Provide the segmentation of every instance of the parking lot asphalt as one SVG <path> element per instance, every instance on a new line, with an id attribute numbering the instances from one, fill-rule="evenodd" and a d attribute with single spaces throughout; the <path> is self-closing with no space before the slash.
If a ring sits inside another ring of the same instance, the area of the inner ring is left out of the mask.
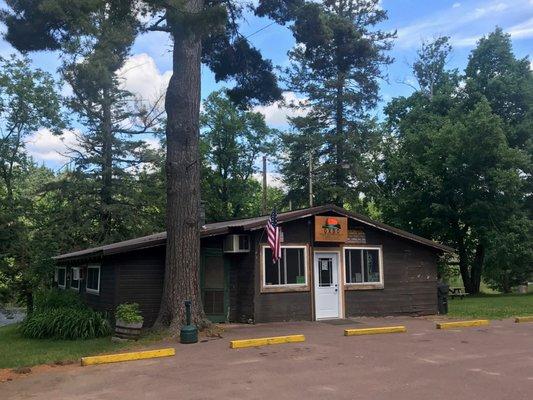
<path id="1" fill-rule="evenodd" d="M 0 384 L 0 399 L 262 399 L 421 399 L 516 400 L 533 398 L 533 323 L 515 324 L 512 320 L 494 321 L 488 326 L 444 330 L 437 330 L 431 318 L 361 318 L 336 324 L 317 322 L 299 322 L 233 326 L 225 331 L 222 338 L 206 338 L 197 344 L 181 345 L 176 342 L 159 343 L 158 347 L 175 346 L 175 357 L 84 367 L 55 368 Z M 229 349 L 229 340 L 285 335 L 305 334 L 306 342 L 240 349 Z M 407 325 L 407 333 L 344 337 L 343 329 L 398 325 Z"/>

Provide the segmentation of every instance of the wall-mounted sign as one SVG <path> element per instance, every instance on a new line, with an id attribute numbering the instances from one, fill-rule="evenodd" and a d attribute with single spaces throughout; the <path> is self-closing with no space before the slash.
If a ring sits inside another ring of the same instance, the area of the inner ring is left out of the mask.
<path id="1" fill-rule="evenodd" d="M 358 228 L 354 229 L 348 230 L 348 235 L 346 243 L 350 243 L 365 244 L 366 242 L 366 236 L 364 230 L 361 228 Z"/>
<path id="2" fill-rule="evenodd" d="M 315 216 L 315 241 L 322 242 L 346 242 L 347 238 L 347 217 L 327 216 Z"/>

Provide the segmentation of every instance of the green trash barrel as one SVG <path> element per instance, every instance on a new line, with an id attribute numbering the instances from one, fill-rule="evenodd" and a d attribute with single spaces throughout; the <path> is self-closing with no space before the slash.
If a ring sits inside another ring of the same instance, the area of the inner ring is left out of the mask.
<path id="1" fill-rule="evenodd" d="M 187 344 L 194 343 L 198 342 L 198 330 L 196 326 L 191 323 L 191 300 L 185 301 L 186 315 L 186 325 L 183 326 L 180 331 L 180 343 Z"/>

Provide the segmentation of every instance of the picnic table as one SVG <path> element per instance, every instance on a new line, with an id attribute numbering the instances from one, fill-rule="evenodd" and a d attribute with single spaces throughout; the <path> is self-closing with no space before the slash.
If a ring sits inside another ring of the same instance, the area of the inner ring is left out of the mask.
<path id="1" fill-rule="evenodd" d="M 465 292 L 464 287 L 450 287 L 449 290 L 449 297 L 453 299 L 453 298 L 458 297 L 462 300 L 468 293 Z"/>

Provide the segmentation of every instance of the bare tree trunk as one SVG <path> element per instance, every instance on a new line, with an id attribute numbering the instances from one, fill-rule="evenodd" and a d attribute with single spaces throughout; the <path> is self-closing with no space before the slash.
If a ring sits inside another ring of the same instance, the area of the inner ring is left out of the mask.
<path id="1" fill-rule="evenodd" d="M 205 322 L 200 292 L 199 277 L 200 245 L 199 218 L 200 194 L 199 124 L 201 70 L 201 35 L 189 27 L 182 27 L 183 22 L 171 15 L 168 10 L 167 23 L 173 28 L 173 73 L 166 93 L 165 106 L 167 117 L 166 136 L 167 140 L 166 181 L 167 193 L 166 220 L 167 232 L 165 278 L 161 306 L 156 326 L 169 326 L 175 332 L 184 322 L 185 309 L 184 300 L 192 300 L 192 318 L 194 323 L 201 325 Z M 183 5 L 188 13 L 200 13 L 203 7 L 203 0 L 189 0 Z"/>
<path id="2" fill-rule="evenodd" d="M 461 275 L 466 292 L 470 294 L 475 294 L 479 293 L 480 289 L 481 278 L 484 260 L 484 249 L 483 245 L 479 244 L 476 247 L 476 252 L 473 260 L 470 264 L 467 251 L 464 245 L 464 241 L 461 239 L 458 244 L 459 262 Z"/>
<path id="3" fill-rule="evenodd" d="M 471 273 L 472 291 L 468 293 L 476 294 L 480 292 L 481 279 L 483 267 L 485 256 L 485 250 L 483 245 L 480 242 L 476 247 L 475 254 L 473 262 L 471 269 Z"/>

